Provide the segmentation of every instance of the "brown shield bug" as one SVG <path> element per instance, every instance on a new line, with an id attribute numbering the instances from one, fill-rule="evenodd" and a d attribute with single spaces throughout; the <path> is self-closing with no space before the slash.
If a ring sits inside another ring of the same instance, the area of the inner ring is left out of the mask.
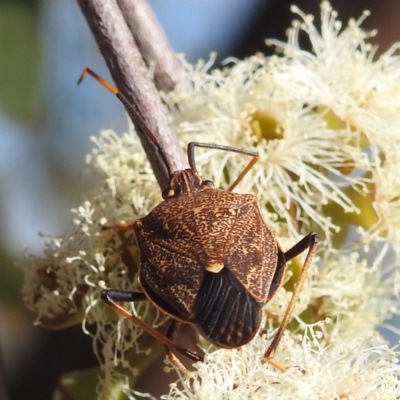
<path id="1" fill-rule="evenodd" d="M 107 227 L 119 229 L 133 229 L 140 252 L 140 266 L 139 277 L 143 293 L 115 290 L 104 290 L 101 297 L 110 306 L 164 344 L 169 358 L 176 366 L 183 366 L 170 350 L 173 349 L 196 361 L 203 360 L 202 356 L 181 346 L 174 342 L 181 323 L 189 323 L 204 337 L 217 346 L 229 349 L 239 347 L 249 342 L 260 330 L 264 307 L 274 296 L 282 283 L 287 262 L 308 249 L 306 258 L 291 299 L 282 321 L 263 359 L 283 370 L 284 366 L 272 358 L 290 318 L 318 242 L 318 236 L 312 232 L 287 251 L 283 251 L 262 218 L 256 196 L 249 194 L 236 194 L 231 191 L 255 163 L 258 159 L 258 153 L 227 146 L 194 142 L 188 145 L 189 169 L 173 171 L 166 155 L 153 133 L 148 130 L 141 118 L 120 92 L 90 69 L 84 69 L 78 84 L 88 73 L 119 98 L 128 110 L 137 115 L 137 122 L 155 144 L 169 172 L 170 179 L 169 188 L 163 191 L 163 201 L 144 217 L 129 224 Z M 197 174 L 194 153 L 195 146 L 234 152 L 252 156 L 252 160 L 228 190 L 214 189 L 212 182 L 204 180 Z M 148 300 L 173 320 L 165 335 L 157 331 L 121 307 L 118 303 Z"/>

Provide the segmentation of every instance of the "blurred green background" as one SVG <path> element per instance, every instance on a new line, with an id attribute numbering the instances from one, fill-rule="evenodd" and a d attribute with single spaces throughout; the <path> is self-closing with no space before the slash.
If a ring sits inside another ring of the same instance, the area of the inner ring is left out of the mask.
<path id="1" fill-rule="evenodd" d="M 39 59 L 38 20 L 40 7 L 38 1 L 20 0 L 15 1 L 3 1 L 0 5 L 0 47 L 1 51 L 0 64 L 0 81 L 2 106 L 5 112 L 13 118 L 27 124 L 35 124 L 35 100 L 37 97 L 37 82 Z"/>

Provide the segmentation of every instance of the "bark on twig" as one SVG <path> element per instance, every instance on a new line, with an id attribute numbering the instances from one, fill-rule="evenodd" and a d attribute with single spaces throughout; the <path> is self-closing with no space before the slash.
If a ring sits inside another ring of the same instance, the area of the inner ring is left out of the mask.
<path id="1" fill-rule="evenodd" d="M 170 164 L 175 171 L 188 168 L 187 160 L 168 122 L 167 114 L 156 89 L 154 83 L 124 19 L 116 0 L 77 0 L 87 21 L 118 89 L 137 110 L 146 125 L 154 134 L 162 148 L 164 148 Z M 138 130 L 142 144 L 151 164 L 158 182 L 161 188 L 167 188 L 169 181 L 167 170 L 154 144 L 149 137 Z M 135 124 L 134 115 L 130 115 Z"/>
<path id="2" fill-rule="evenodd" d="M 148 67 L 154 68 L 154 80 L 158 89 L 167 92 L 171 90 L 182 90 L 190 87 L 190 82 L 184 80 L 182 70 L 181 64 L 169 43 L 156 18 L 146 0 L 117 0 L 118 5 L 136 43 Z"/>

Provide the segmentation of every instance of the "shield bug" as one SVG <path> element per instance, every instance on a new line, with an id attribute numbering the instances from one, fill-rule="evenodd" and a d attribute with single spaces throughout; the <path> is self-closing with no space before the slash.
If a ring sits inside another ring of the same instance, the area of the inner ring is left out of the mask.
<path id="1" fill-rule="evenodd" d="M 272 358 L 290 318 L 318 242 L 318 236 L 312 232 L 287 251 L 283 251 L 262 218 L 256 196 L 249 194 L 235 194 L 232 190 L 258 159 L 258 153 L 228 146 L 193 142 L 188 145 L 189 169 L 173 171 L 163 148 L 135 110 L 118 90 L 89 69 L 84 69 L 78 84 L 88 73 L 118 97 L 129 111 L 137 116 L 138 125 L 151 139 L 157 148 L 168 170 L 170 178 L 169 187 L 162 192 L 163 201 L 144 217 L 129 224 L 117 225 L 109 228 L 133 230 L 140 253 L 140 264 L 139 277 L 143 292 L 133 292 L 110 289 L 103 291 L 101 298 L 116 311 L 129 319 L 165 345 L 169 359 L 176 365 L 183 366 L 170 350 L 173 349 L 196 361 L 203 360 L 202 356 L 174 342 L 181 323 L 191 324 L 204 337 L 214 345 L 225 348 L 237 348 L 249 342 L 260 330 L 264 307 L 274 296 L 282 283 L 287 262 L 308 249 L 307 255 L 291 299 L 282 321 L 263 359 L 283 370 L 283 366 Z M 228 190 L 215 189 L 210 181 L 204 180 L 197 174 L 194 152 L 195 146 L 239 153 L 253 158 Z M 125 310 L 118 302 L 149 301 L 173 320 L 166 334 L 162 334 Z"/>

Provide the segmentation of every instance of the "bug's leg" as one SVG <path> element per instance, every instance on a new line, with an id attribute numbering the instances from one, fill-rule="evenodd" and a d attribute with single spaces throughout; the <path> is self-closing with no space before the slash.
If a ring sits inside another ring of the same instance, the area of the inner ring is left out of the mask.
<path id="1" fill-rule="evenodd" d="M 267 362 L 279 369 L 284 371 L 287 369 L 283 365 L 272 358 L 287 326 L 292 315 L 294 307 L 298 299 L 300 291 L 307 275 L 308 270 L 315 252 L 317 244 L 319 240 L 318 235 L 314 233 L 310 233 L 285 253 L 285 259 L 288 261 L 308 249 L 308 252 L 299 277 L 295 285 L 292 297 L 290 301 L 280 325 L 269 347 L 264 355 L 263 362 Z"/>
<path id="2" fill-rule="evenodd" d="M 92 77 L 97 81 L 104 87 L 113 94 L 120 100 L 127 110 L 130 115 L 133 119 L 134 123 L 138 125 L 140 129 L 148 136 L 158 149 L 160 155 L 165 163 L 170 175 L 173 170 L 165 150 L 160 144 L 157 138 L 151 130 L 150 130 L 148 125 L 145 121 L 142 114 L 139 109 L 135 104 L 131 104 L 127 98 L 114 86 L 93 71 L 89 68 L 85 68 L 82 72 L 78 80 L 77 84 L 79 85 L 86 76 L 88 75 Z"/>
<path id="3" fill-rule="evenodd" d="M 203 361 L 203 357 L 192 351 L 174 342 L 170 339 L 147 324 L 137 317 L 133 315 L 123 308 L 118 302 L 130 302 L 147 300 L 143 292 L 133 292 L 117 290 L 103 290 L 101 294 L 102 301 L 104 301 L 119 314 L 130 320 L 144 331 L 159 341 L 165 346 L 175 350 L 196 362 L 199 361 Z M 181 364 L 176 366 L 180 368 Z"/>
<path id="4" fill-rule="evenodd" d="M 319 236 L 315 233 L 310 233 L 301 240 L 290 249 L 284 253 L 286 262 L 287 261 L 289 261 L 304 252 L 305 250 L 309 249 L 309 253 L 312 248 L 314 250 L 312 256 L 310 257 L 312 257 L 315 251 L 316 246 L 319 241 Z"/>
<path id="5" fill-rule="evenodd" d="M 126 97 L 114 86 L 106 80 L 89 68 L 85 68 L 82 72 L 77 82 L 78 86 L 82 82 L 84 78 L 88 75 L 92 77 L 110 92 L 116 96 L 120 100 L 127 110 L 133 114 L 135 120 L 140 126 L 142 128 L 152 137 L 152 140 L 156 140 L 152 132 L 150 132 L 142 117 L 140 113 L 135 105 L 130 103 Z M 154 143 L 158 143 L 157 141 Z"/>
<path id="6" fill-rule="evenodd" d="M 196 142 L 191 142 L 188 146 L 188 158 L 189 164 L 192 170 L 197 173 L 195 162 L 194 151 L 194 147 L 207 148 L 221 150 L 229 152 L 233 152 L 246 155 L 253 156 L 249 163 L 230 186 L 227 190 L 232 191 L 249 171 L 259 159 L 258 153 L 253 151 L 242 149 L 231 146 L 213 144 Z"/>
<path id="7" fill-rule="evenodd" d="M 101 226 L 101 230 L 112 230 L 110 229 L 125 230 L 129 229 L 132 227 L 132 223 L 123 223 L 119 224 L 105 225 Z"/>
<path id="8" fill-rule="evenodd" d="M 117 290 L 110 289 L 108 290 L 104 290 L 101 294 L 102 300 L 106 302 L 109 306 L 113 307 L 114 302 L 128 302 L 143 301 L 148 300 L 143 292 L 136 292 Z"/>
<path id="9" fill-rule="evenodd" d="M 180 322 L 174 319 L 172 319 L 165 336 L 170 340 L 175 343 L 175 340 L 179 331 L 181 324 Z M 180 369 L 183 374 L 186 374 L 186 369 L 184 366 L 171 350 L 169 346 L 164 344 L 165 351 L 168 358 L 176 367 Z"/>

